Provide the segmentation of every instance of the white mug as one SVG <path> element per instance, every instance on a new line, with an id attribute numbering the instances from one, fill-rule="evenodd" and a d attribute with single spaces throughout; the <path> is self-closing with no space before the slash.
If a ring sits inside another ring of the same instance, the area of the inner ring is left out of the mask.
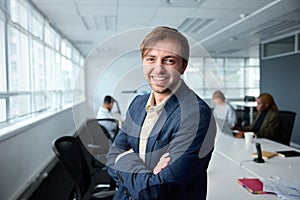
<path id="1" fill-rule="evenodd" d="M 253 143 L 253 142 L 257 137 L 256 133 L 255 135 L 254 132 L 244 132 L 245 143 Z"/>

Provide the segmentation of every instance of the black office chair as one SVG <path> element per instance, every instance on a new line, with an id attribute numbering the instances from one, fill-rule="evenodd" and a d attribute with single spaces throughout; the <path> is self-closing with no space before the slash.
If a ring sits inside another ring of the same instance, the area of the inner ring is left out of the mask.
<path id="1" fill-rule="evenodd" d="M 97 119 L 99 124 L 100 124 L 100 126 L 104 131 L 105 135 L 113 142 L 119 130 L 119 121 L 115 119 L 109 118 L 100 118 L 102 119 Z M 101 122 L 109 122 L 113 124 L 114 128 L 112 131 L 114 135 L 114 137 L 112 137 L 109 133 L 109 132 L 103 123 L 101 125 Z"/>
<path id="2" fill-rule="evenodd" d="M 247 110 L 241 109 L 235 109 L 237 120 L 237 122 L 235 126 L 237 127 L 241 127 L 248 126 L 250 123 L 250 119 L 249 112 Z"/>
<path id="3" fill-rule="evenodd" d="M 69 199 L 76 200 L 87 199 L 87 195 L 97 199 L 112 199 L 115 193 L 115 190 L 109 190 L 109 188 L 94 188 L 91 182 L 92 179 L 88 164 L 78 142 L 78 139 L 72 136 L 63 136 L 53 141 L 52 146 L 53 150 L 72 178 L 73 184 L 72 191 L 71 191 Z"/>
<path id="4" fill-rule="evenodd" d="M 244 101 L 247 102 L 251 102 L 256 101 L 256 97 L 252 96 L 246 96 L 248 95 L 244 96 Z"/>
<path id="5" fill-rule="evenodd" d="M 281 120 L 281 122 L 279 130 L 280 136 L 279 134 L 276 138 L 276 141 L 286 145 L 290 145 L 290 141 L 293 129 L 295 119 L 296 115 L 296 113 L 291 111 L 279 111 Z"/>
<path id="6" fill-rule="evenodd" d="M 97 169 L 101 168 L 102 170 L 106 172 L 106 154 L 107 154 L 112 143 L 113 138 L 111 138 L 109 133 L 108 133 L 107 129 L 98 123 L 98 119 L 88 119 L 85 124 L 85 131 L 84 136 L 82 132 L 80 136 L 82 142 L 83 142 L 93 156 L 91 161 L 91 165 L 92 167 Z M 110 189 L 112 190 L 116 188 L 117 187 L 115 182 L 110 176 L 109 185 Z M 87 142 L 85 138 L 90 138 Z"/>

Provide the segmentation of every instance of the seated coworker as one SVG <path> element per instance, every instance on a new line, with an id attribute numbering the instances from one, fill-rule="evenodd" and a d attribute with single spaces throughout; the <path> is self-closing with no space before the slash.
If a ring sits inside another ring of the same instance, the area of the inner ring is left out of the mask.
<path id="1" fill-rule="evenodd" d="M 97 119 L 114 119 L 114 117 L 111 111 L 114 103 L 116 103 L 115 102 L 114 98 L 108 95 L 106 96 L 105 96 L 102 107 L 99 107 L 99 109 L 97 115 Z M 114 139 L 117 131 L 118 131 L 118 127 L 117 127 L 115 122 L 111 121 L 99 121 L 99 124 L 106 128 L 109 133 L 112 140 Z"/>
<path id="2" fill-rule="evenodd" d="M 279 130 L 280 122 L 280 115 L 278 111 L 278 109 L 273 98 L 270 94 L 266 93 L 262 93 L 256 100 L 257 104 L 257 114 L 256 114 L 252 124 L 248 126 L 240 128 L 234 128 L 232 129 L 241 130 L 234 136 L 238 138 L 243 138 L 244 136 L 244 132 L 249 131 L 254 132 L 257 136 L 258 137 L 267 138 L 273 140 L 276 138 L 277 132 Z"/>
<path id="3" fill-rule="evenodd" d="M 215 105 L 213 115 L 214 113 L 215 118 L 222 119 L 226 120 L 225 121 L 229 126 L 230 127 L 234 127 L 237 121 L 237 117 L 235 111 L 235 110 L 230 103 L 226 101 L 225 95 L 220 91 L 219 90 L 214 92 L 212 98 Z"/>

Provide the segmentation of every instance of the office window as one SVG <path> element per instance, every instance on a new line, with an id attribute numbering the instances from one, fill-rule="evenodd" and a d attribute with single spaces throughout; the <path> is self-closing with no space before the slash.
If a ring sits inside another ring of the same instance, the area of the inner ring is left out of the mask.
<path id="1" fill-rule="evenodd" d="M 35 93 L 31 96 L 33 96 L 32 103 L 32 108 L 31 112 L 35 113 L 38 112 L 45 110 L 51 107 L 46 107 L 46 93 Z"/>
<path id="2" fill-rule="evenodd" d="M 53 93 L 52 99 L 54 103 L 54 105 L 53 103 L 54 108 L 62 108 L 62 99 L 63 91 L 62 93 L 63 87 L 62 77 L 61 62 L 61 54 L 60 54 L 56 52 L 55 54 L 55 58 L 54 62 L 55 62 L 53 70 L 54 76 L 56 77 L 54 83 L 53 82 L 54 91 L 53 89 L 54 95 Z"/>
<path id="3" fill-rule="evenodd" d="M 243 99 L 245 95 L 251 95 L 255 96 L 259 95 L 259 82 L 260 78 L 259 67 L 259 59 L 257 58 L 191 58 L 189 66 L 183 76 L 183 78 L 192 89 L 203 98 L 210 99 L 214 89 L 215 88 L 222 89 L 228 99 Z"/>
<path id="4" fill-rule="evenodd" d="M 31 16 L 30 17 L 31 22 L 30 31 L 31 33 L 40 39 L 43 39 L 43 22 L 44 24 L 42 16 L 36 11 L 33 11 Z"/>
<path id="5" fill-rule="evenodd" d="M 6 82 L 7 82 L 6 75 L 6 70 L 5 51 L 5 33 L 4 20 L 3 20 L 0 15 L 0 92 L 6 92 L 7 85 Z"/>
<path id="6" fill-rule="evenodd" d="M 56 45 L 55 38 L 55 31 L 48 25 L 46 25 L 44 31 L 45 29 L 44 39 L 46 44 L 47 44 L 53 48 L 55 48 L 55 43 Z"/>
<path id="7" fill-rule="evenodd" d="M 80 102 L 84 100 L 84 95 L 83 91 L 84 91 L 85 84 L 84 79 L 85 81 L 84 75 L 81 70 L 82 70 L 79 63 L 78 68 L 78 72 L 76 76 L 75 85 L 75 89 L 73 93 L 73 103 Z"/>
<path id="8" fill-rule="evenodd" d="M 50 112 L 58 112 L 65 108 L 72 106 L 72 102 L 78 103 L 84 101 L 84 74 L 80 79 L 80 87 L 75 89 L 75 83 L 79 70 L 85 60 L 80 53 L 67 39 L 61 40 L 61 35 L 52 27 L 48 24 L 44 18 L 35 7 L 31 5 L 31 1 L 16 0 L 6 1 L 0 0 L 0 104 L 0 127 L 12 125 L 20 120 L 33 118 L 41 113 Z M 5 3 L 8 3 L 8 12 L 2 12 L 6 7 Z M 73 102 L 73 95 L 75 91 L 78 95 Z"/>
<path id="9" fill-rule="evenodd" d="M 11 19 L 12 21 L 17 23 L 23 27 L 23 28 L 28 29 L 28 10 L 27 8 L 28 6 L 25 1 L 13 0 L 11 0 L 10 3 L 10 9 Z"/>
<path id="10" fill-rule="evenodd" d="M 35 91 L 40 91 L 45 90 L 45 75 L 44 56 L 44 50 L 43 45 L 39 42 L 35 40 L 32 40 L 32 52 L 31 56 L 32 60 L 31 59 L 32 66 L 33 80 L 32 89 Z"/>
<path id="11" fill-rule="evenodd" d="M 11 105 L 9 109 L 9 119 L 14 119 L 20 117 L 22 117 L 30 113 L 31 107 L 30 94 L 26 94 L 22 95 L 15 95 L 10 97 L 9 100 L 10 105 Z"/>
<path id="12" fill-rule="evenodd" d="M 5 99 L 0 99 L 0 111 L 1 109 L 0 116 L 0 123 L 3 122 L 7 121 L 6 120 L 6 103 Z"/>
<path id="13" fill-rule="evenodd" d="M 204 66 L 205 74 L 213 73 L 218 75 L 219 77 L 224 78 L 224 59 L 218 58 L 206 58 L 205 61 Z M 221 81 L 224 81 L 222 78 Z"/>
<path id="14" fill-rule="evenodd" d="M 6 70 L 6 66 L 5 53 L 6 53 L 5 48 L 5 31 L 4 20 L 1 10 L 0 11 L 0 93 L 3 92 L 3 93 L 6 92 L 7 86 Z M 1 109 L 0 116 L 0 123 L 6 121 L 6 99 L 5 97 L 0 95 L 0 111 Z M 3 6 L 2 3 L 4 2 L 1 2 L 1 6 Z"/>
<path id="15" fill-rule="evenodd" d="M 8 68 L 9 76 L 9 90 L 10 92 L 21 91 L 29 91 L 30 89 L 30 70 L 29 66 L 28 41 L 28 36 L 22 32 L 18 30 L 13 27 L 10 28 L 9 43 L 9 64 Z"/>
<path id="16" fill-rule="evenodd" d="M 291 36 L 281 39 L 267 43 L 263 44 L 263 55 L 264 57 L 268 57 L 278 55 L 290 53 L 295 52 L 295 35 Z"/>
<path id="17" fill-rule="evenodd" d="M 233 98 L 238 98 L 243 95 L 244 91 L 243 91 L 245 87 L 244 82 L 245 77 L 244 76 L 244 70 L 245 63 L 244 59 L 236 58 L 238 59 L 231 58 L 227 59 L 225 59 L 225 63 L 224 82 L 225 86 L 227 95 Z"/>
<path id="18" fill-rule="evenodd" d="M 67 54 L 67 46 L 66 41 L 62 39 L 61 42 L 60 51 L 62 55 L 66 56 Z"/>
<path id="19" fill-rule="evenodd" d="M 259 95 L 260 77 L 260 68 L 258 67 L 259 65 L 259 59 L 255 58 L 250 58 L 246 60 L 245 77 L 245 95 L 250 96 L 257 96 Z"/>
<path id="20" fill-rule="evenodd" d="M 300 35 L 299 33 L 297 39 L 298 37 L 298 51 L 300 51 Z"/>
<path id="21" fill-rule="evenodd" d="M 202 70 L 198 68 L 196 67 L 198 66 L 192 66 L 194 67 L 190 67 L 185 71 L 184 76 L 185 82 L 189 85 L 193 86 L 193 90 L 197 91 L 198 93 L 202 93 L 205 91 L 202 89 L 206 88 L 204 86 L 204 81 L 202 76 L 201 73 Z"/>
<path id="22" fill-rule="evenodd" d="M 80 61 L 80 54 L 74 47 L 72 50 L 72 59 L 75 63 L 79 63 Z"/>
<path id="23" fill-rule="evenodd" d="M 72 93 L 71 88 L 73 88 L 74 87 L 72 73 L 72 64 L 71 60 L 67 59 L 66 57 L 62 56 L 61 59 L 61 65 L 62 71 L 61 70 L 62 77 L 63 93 L 62 97 L 63 99 L 63 104 L 67 104 L 72 102 Z"/>
<path id="24" fill-rule="evenodd" d="M 58 34 L 54 34 L 55 49 L 56 51 L 60 51 L 61 45 L 61 39 L 59 35 Z"/>

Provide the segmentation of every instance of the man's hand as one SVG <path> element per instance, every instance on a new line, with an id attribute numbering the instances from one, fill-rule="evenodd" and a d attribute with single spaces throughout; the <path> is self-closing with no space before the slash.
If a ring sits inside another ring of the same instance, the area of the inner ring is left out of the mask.
<path id="1" fill-rule="evenodd" d="M 156 175 L 161 172 L 164 168 L 168 166 L 168 165 L 171 160 L 170 154 L 168 153 L 166 153 L 162 155 L 159 161 L 153 171 L 154 174 Z"/>

